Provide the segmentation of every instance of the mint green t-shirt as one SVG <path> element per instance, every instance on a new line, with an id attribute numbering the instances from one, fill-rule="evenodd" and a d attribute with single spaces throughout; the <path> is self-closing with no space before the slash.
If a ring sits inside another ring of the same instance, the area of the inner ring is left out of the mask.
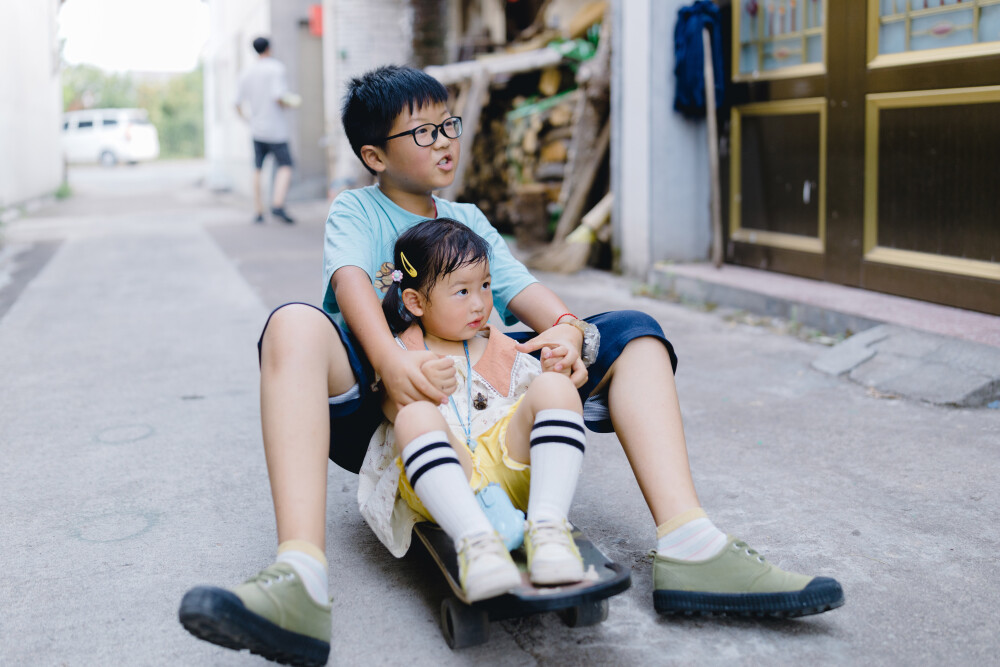
<path id="1" fill-rule="evenodd" d="M 324 278 L 325 288 L 323 308 L 346 328 L 330 282 L 335 271 L 344 266 L 356 266 L 369 273 L 376 295 L 381 299 L 392 280 L 394 244 L 400 233 L 428 219 L 404 210 L 385 196 L 377 185 L 344 191 L 333 202 L 326 222 L 324 248 Z M 508 309 L 509 302 L 527 286 L 537 281 L 520 262 L 512 256 L 506 243 L 475 205 L 456 203 L 434 197 L 438 217 L 448 217 L 463 223 L 485 239 L 491 245 L 491 271 L 494 306 L 506 325 L 516 324 L 517 319 Z"/>

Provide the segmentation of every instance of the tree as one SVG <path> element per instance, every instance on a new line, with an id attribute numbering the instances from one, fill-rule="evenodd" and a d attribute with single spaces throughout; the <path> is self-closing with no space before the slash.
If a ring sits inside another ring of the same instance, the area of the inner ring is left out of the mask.
<path id="1" fill-rule="evenodd" d="M 109 73 L 89 65 L 64 66 L 62 76 L 64 109 L 68 111 L 87 108 L 142 108 L 147 110 L 151 123 L 158 129 L 162 158 L 201 157 L 204 153 L 203 90 L 203 76 L 201 67 L 191 72 L 174 75 L 164 79 L 142 79 L 137 84 L 132 74 Z"/>
<path id="2" fill-rule="evenodd" d="M 64 109 L 69 110 L 88 108 L 127 108 L 136 106 L 136 88 L 129 74 L 108 73 L 96 67 L 88 65 L 77 65 L 63 68 L 62 75 Z"/>
<path id="3" fill-rule="evenodd" d="M 149 82 L 140 84 L 137 91 L 137 105 L 148 110 L 151 122 L 158 128 L 162 157 L 201 157 L 204 152 L 203 87 L 202 69 L 200 67 L 194 71 L 174 76 L 164 82 Z"/>

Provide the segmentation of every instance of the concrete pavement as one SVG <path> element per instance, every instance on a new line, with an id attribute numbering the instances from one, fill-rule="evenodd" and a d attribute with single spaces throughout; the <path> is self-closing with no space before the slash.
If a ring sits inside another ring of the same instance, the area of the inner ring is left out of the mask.
<path id="1" fill-rule="evenodd" d="M 5 248 L 19 247 L 0 264 L 0 308 L 0 404 L 0 564 L 0 665 L 229 665 L 266 663 L 195 640 L 175 620 L 183 591 L 196 584 L 233 585 L 270 561 L 276 543 L 260 438 L 255 341 L 270 308 L 286 300 L 320 301 L 323 201 L 290 205 L 300 224 L 252 226 L 244 203 L 197 188 L 199 163 L 166 164 L 127 169 L 74 171 L 74 198 L 4 227 Z M 1000 649 L 996 580 L 1000 410 L 949 408 L 874 392 L 811 367 L 827 347 L 670 303 L 632 295 L 632 285 L 609 274 L 589 271 L 570 277 L 543 278 L 578 312 L 639 307 L 658 319 L 679 352 L 678 384 L 694 474 L 703 504 L 721 529 L 739 535 L 782 568 L 838 577 L 847 593 L 843 609 L 794 621 L 660 618 L 652 609 L 650 557 L 655 530 L 616 438 L 592 436 L 572 517 L 614 559 L 632 568 L 633 588 L 612 600 L 609 620 L 595 628 L 567 629 L 553 614 L 494 624 L 488 646 L 451 653 L 437 630 L 437 607 L 447 590 L 426 554 L 418 550 L 396 561 L 378 543 L 356 511 L 356 476 L 330 467 L 327 535 L 335 618 L 331 664 L 641 665 L 645 664 L 982 664 Z"/>

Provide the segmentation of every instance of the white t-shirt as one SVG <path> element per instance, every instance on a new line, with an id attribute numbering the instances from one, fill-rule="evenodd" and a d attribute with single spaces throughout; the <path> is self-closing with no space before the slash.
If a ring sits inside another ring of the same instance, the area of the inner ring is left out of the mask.
<path id="1" fill-rule="evenodd" d="M 270 143 L 283 143 L 289 141 L 290 131 L 286 111 L 277 100 L 289 92 L 287 84 L 284 65 L 273 57 L 267 56 L 259 58 L 246 72 L 240 81 L 236 105 L 249 104 L 251 134 L 254 140 Z"/>

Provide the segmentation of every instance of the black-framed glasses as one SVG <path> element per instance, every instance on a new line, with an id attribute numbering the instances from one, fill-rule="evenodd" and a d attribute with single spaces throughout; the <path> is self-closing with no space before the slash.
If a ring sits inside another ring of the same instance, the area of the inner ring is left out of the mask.
<path id="1" fill-rule="evenodd" d="M 450 139 L 456 139 L 460 137 L 462 133 L 462 117 L 454 116 L 446 119 L 440 124 L 427 123 L 407 131 L 396 134 L 385 138 L 384 141 L 409 135 L 411 134 L 416 144 L 421 147 L 428 147 L 434 144 L 437 140 L 439 131 L 446 137 Z"/>

